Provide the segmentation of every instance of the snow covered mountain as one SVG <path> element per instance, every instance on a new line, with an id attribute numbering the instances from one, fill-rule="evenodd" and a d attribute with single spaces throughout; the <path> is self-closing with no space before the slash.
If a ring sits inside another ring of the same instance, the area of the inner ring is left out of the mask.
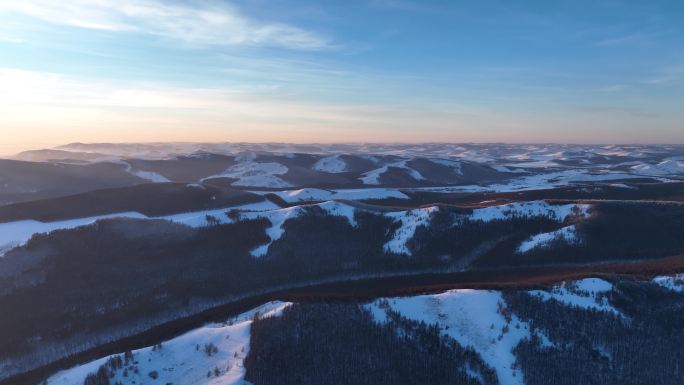
<path id="1" fill-rule="evenodd" d="M 567 360 L 574 369 L 586 357 L 603 376 L 623 372 L 606 368 L 639 366 L 621 354 L 640 355 L 611 337 L 614 329 L 662 354 L 672 345 L 639 340 L 635 329 L 680 330 L 676 309 L 684 263 L 684 179 L 681 146 L 476 145 L 468 144 L 383 145 L 179 144 L 76 144 L 18 155 L 18 160 L 0 160 L 0 350 L 0 384 L 36 383 L 50 373 L 49 383 L 172 383 L 209 384 L 250 382 L 257 384 L 330 384 L 327 374 L 335 373 L 349 383 L 388 383 L 374 373 L 388 373 L 392 383 L 553 384 L 560 366 L 550 358 Z M 215 322 L 225 309 L 242 309 L 275 300 L 288 301 L 273 306 L 273 317 L 262 318 L 246 313 L 229 323 Z M 591 325 L 604 334 L 591 336 L 602 343 L 593 347 L 575 331 Z M 53 365 L 89 361 L 105 357 L 77 369 L 54 374 Z M 636 299 L 648 297 L 667 307 L 652 309 Z M 296 363 L 274 360 L 274 356 L 300 358 Z M 355 377 L 358 371 L 341 368 L 364 368 L 367 377 Z M 321 358 L 321 371 L 306 366 Z M 358 334 L 335 326 L 346 322 Z M 661 370 L 675 368 L 665 358 Z M 645 285 L 642 279 L 661 275 Z M 342 298 L 351 304 L 330 303 Z"/>

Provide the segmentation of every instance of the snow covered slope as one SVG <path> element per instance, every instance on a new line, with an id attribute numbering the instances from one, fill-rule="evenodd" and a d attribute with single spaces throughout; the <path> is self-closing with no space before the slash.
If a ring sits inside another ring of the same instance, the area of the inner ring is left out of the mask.
<path id="1" fill-rule="evenodd" d="M 125 212 L 123 213 L 105 215 L 51 222 L 41 222 L 33 220 L 26 220 L 4 223 L 0 223 L 0 257 L 4 255 L 3 251 L 8 251 L 12 248 L 22 245 L 30 239 L 34 234 L 43 233 L 48 233 L 57 230 L 74 228 L 91 224 L 102 219 L 122 217 L 131 218 L 148 218 L 142 214 L 135 212 Z"/>
<path id="2" fill-rule="evenodd" d="M 574 204 L 552 205 L 544 201 L 533 201 L 529 202 L 522 202 L 496 206 L 492 206 L 473 210 L 472 215 L 467 219 L 488 222 L 494 220 L 503 220 L 517 218 L 544 217 L 548 217 L 562 223 L 567 218 L 571 216 L 577 216 L 582 217 L 587 215 L 590 205 L 584 204 Z"/>
<path id="3" fill-rule="evenodd" d="M 518 218 L 545 217 L 561 222 L 572 216 L 583 217 L 587 215 L 590 205 L 580 204 L 551 205 L 544 201 L 527 202 L 493 206 L 473 210 L 472 214 L 460 216 L 456 221 L 455 226 L 466 220 L 487 222 L 495 220 L 508 220 Z M 387 217 L 391 218 L 396 222 L 400 223 L 400 227 L 393 233 L 392 239 L 384 245 L 385 251 L 398 254 L 411 255 L 411 252 L 407 246 L 407 242 L 413 237 L 417 228 L 422 226 L 429 227 L 431 217 L 439 208 L 435 206 L 431 207 L 385 213 Z M 521 245 L 521 249 L 527 251 L 536 245 L 540 245 L 562 235 L 566 240 L 570 241 L 574 235 L 574 228 L 569 227 L 557 233 L 539 234 Z"/>
<path id="4" fill-rule="evenodd" d="M 238 186 L 267 187 L 270 188 L 279 188 L 292 187 L 289 183 L 280 178 L 279 175 L 287 174 L 288 168 L 280 163 L 270 162 L 255 162 L 248 157 L 244 158 L 240 158 L 240 162 L 221 173 L 201 179 L 206 180 L 214 178 L 227 178 L 238 179 L 231 184 Z"/>
<path id="5" fill-rule="evenodd" d="M 127 162 L 120 159 L 106 159 L 103 161 L 110 163 L 120 164 L 125 166 L 125 171 L 142 179 L 147 180 L 154 183 L 161 183 L 170 182 L 170 180 L 163 176 L 155 172 L 135 169 Z"/>
<path id="6" fill-rule="evenodd" d="M 271 226 L 265 231 L 270 240 L 269 242 L 256 248 L 250 252 L 254 257 L 260 257 L 266 255 L 269 247 L 272 242 L 278 240 L 284 233 L 283 225 L 287 220 L 292 219 L 304 214 L 307 211 L 301 206 L 293 206 L 295 207 L 257 212 L 240 213 L 240 219 L 257 219 L 264 218 L 270 220 Z"/>
<path id="7" fill-rule="evenodd" d="M 209 385 L 233 385 L 244 384 L 245 369 L 242 363 L 250 348 L 250 330 L 253 317 L 257 313 L 263 317 L 277 316 L 291 303 L 277 302 L 270 302 L 240 315 L 228 323 L 207 325 L 156 346 L 148 347 L 133 351 L 131 359 L 126 359 L 124 354 L 110 356 L 62 371 L 49 378 L 47 383 L 51 385 L 82 385 L 89 373 L 94 373 L 111 358 L 119 357 L 126 363 L 121 367 L 110 371 L 114 375 L 109 379 L 112 384 L 119 382 L 123 385 L 156 384 Z"/>
<path id="8" fill-rule="evenodd" d="M 387 164 L 381 167 L 367 172 L 362 175 L 359 179 L 363 184 L 372 185 L 376 185 L 380 184 L 379 178 L 388 171 L 390 167 L 398 168 L 406 170 L 411 177 L 416 180 L 420 181 L 425 179 L 419 172 L 407 166 L 407 160 L 403 160 L 393 163 Z"/>
<path id="9" fill-rule="evenodd" d="M 348 219 L 351 225 L 355 226 L 354 213 L 354 208 L 342 203 L 331 201 L 330 201 L 311 206 L 296 206 L 279 209 L 262 211 L 244 212 L 240 213 L 240 219 L 258 219 L 263 218 L 268 219 L 271 225 L 266 231 L 266 235 L 270 238 L 269 242 L 252 250 L 251 254 L 256 257 L 260 257 L 265 256 L 271 243 L 281 238 L 285 231 L 283 227 L 286 221 L 296 218 L 307 213 L 307 209 L 316 206 L 320 208 L 329 215 L 336 216 L 342 216 Z"/>
<path id="10" fill-rule="evenodd" d="M 437 324 L 443 334 L 455 339 L 461 346 L 473 348 L 487 364 L 494 368 L 501 385 L 524 385 L 523 373 L 514 366 L 516 358 L 512 350 L 523 340 L 531 337 L 530 326 L 513 315 L 508 318 L 504 315 L 505 303 L 500 292 L 464 289 L 448 291 L 442 294 L 382 299 L 367 305 L 377 322 L 383 323 L 387 321 L 386 310 L 392 310 L 411 320 L 422 321 L 428 324 Z M 545 337 L 540 335 L 542 341 L 549 341 Z"/>
<path id="11" fill-rule="evenodd" d="M 330 173 L 340 173 L 346 171 L 347 164 L 337 155 L 332 155 L 334 156 L 324 157 L 320 159 L 314 164 L 313 169 L 317 171 L 325 172 Z"/>
<path id="12" fill-rule="evenodd" d="M 679 274 L 672 276 L 659 276 L 653 279 L 653 282 L 670 290 L 682 293 L 684 293 L 684 274 Z"/>
<path id="13" fill-rule="evenodd" d="M 232 209 L 245 210 L 271 210 L 279 207 L 268 200 L 256 203 L 210 210 L 176 214 L 157 217 L 149 217 L 143 214 L 135 212 L 126 212 L 60 221 L 48 222 L 41 222 L 33 220 L 28 220 L 0 223 L 0 258 L 12 248 L 23 245 L 35 234 L 51 232 L 57 230 L 69 229 L 88 225 L 102 219 L 119 218 L 154 219 L 163 219 L 193 227 L 206 226 L 210 224 L 207 218 L 213 218 L 218 223 L 230 223 L 231 221 L 226 215 L 228 210 Z"/>
<path id="14" fill-rule="evenodd" d="M 400 227 L 394 232 L 391 240 L 384 245 L 384 250 L 388 252 L 399 254 L 412 255 L 407 246 L 407 242 L 413 237 L 417 228 L 421 226 L 428 226 L 433 213 L 439 210 L 437 206 L 411 210 L 386 213 L 385 216 L 391 218 L 396 222 L 400 222 Z"/>
<path id="15" fill-rule="evenodd" d="M 533 330 L 527 322 L 521 320 L 507 308 L 507 304 L 499 291 L 461 289 L 448 291 L 440 294 L 379 299 L 365 306 L 372 312 L 376 322 L 383 323 L 388 321 L 387 311 L 393 311 L 408 319 L 439 326 L 441 333 L 452 338 L 464 347 L 472 347 L 488 365 L 494 368 L 501 385 L 525 385 L 523 373 L 515 364 L 516 360 L 514 349 L 521 341 L 531 339 L 533 335 L 537 336 L 543 347 L 555 346 L 540 329 Z M 561 283 L 549 291 L 538 290 L 530 291 L 530 295 L 537 296 L 544 301 L 553 299 L 567 305 L 609 312 L 621 317 L 620 312 L 610 305 L 605 297 L 613 288 L 612 283 L 596 278 L 588 278 L 577 281 Z"/>
<path id="16" fill-rule="evenodd" d="M 680 175 L 684 174 L 684 157 L 676 157 L 663 160 L 663 161 L 656 164 L 638 164 L 632 167 L 633 172 L 646 175 Z"/>
<path id="17" fill-rule="evenodd" d="M 577 281 L 563 283 L 554 287 L 551 291 L 534 290 L 529 292 L 532 295 L 537 296 L 543 300 L 547 301 L 552 299 L 564 304 L 571 306 L 602 311 L 610 312 L 620 316 L 622 314 L 609 303 L 605 295 L 612 290 L 613 286 L 610 282 L 597 278 L 588 278 Z"/>
<path id="18" fill-rule="evenodd" d="M 536 248 L 543 248 L 548 246 L 551 242 L 560 240 L 570 244 L 578 242 L 576 234 L 576 229 L 574 225 L 571 225 L 552 232 L 538 234 L 531 237 L 527 240 L 521 243 L 517 250 L 520 253 L 524 253 Z"/>
<path id="19" fill-rule="evenodd" d="M 309 201 L 319 201 L 337 199 L 348 200 L 386 199 L 388 198 L 409 199 L 407 195 L 396 189 L 388 188 L 375 188 L 343 189 L 329 190 L 314 188 L 302 188 L 304 189 L 280 191 L 274 193 L 289 203 L 293 203 Z M 258 194 L 264 192 L 252 191 Z"/>

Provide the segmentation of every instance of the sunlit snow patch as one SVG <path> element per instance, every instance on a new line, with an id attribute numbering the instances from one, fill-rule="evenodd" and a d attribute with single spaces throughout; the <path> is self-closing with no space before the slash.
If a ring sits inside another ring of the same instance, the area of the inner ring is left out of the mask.
<path id="1" fill-rule="evenodd" d="M 664 160 L 656 165 L 643 163 L 632 167 L 632 170 L 636 173 L 647 175 L 680 175 L 684 174 L 684 157 L 675 157 Z"/>
<path id="2" fill-rule="evenodd" d="M 139 178 L 147 180 L 156 183 L 161 183 L 170 182 L 170 180 L 163 176 L 157 173 L 149 171 L 136 170 L 131 172 L 134 175 L 138 176 Z"/>
<path id="3" fill-rule="evenodd" d="M 349 189 L 328 190 L 315 188 L 304 188 L 302 189 L 276 192 L 274 193 L 284 200 L 289 203 L 293 203 L 309 201 L 319 201 L 335 199 L 352 200 L 381 199 L 393 198 L 404 199 L 409 199 L 407 195 L 396 189 L 388 188 L 371 188 Z M 257 192 L 253 192 L 259 194 L 264 194 L 264 192 Z"/>
<path id="4" fill-rule="evenodd" d="M 161 183 L 170 182 L 170 180 L 163 176 L 155 172 L 141 170 L 135 169 L 127 162 L 120 159 L 107 159 L 106 162 L 111 163 L 120 164 L 125 166 L 125 171 L 142 179 L 147 180 L 154 183 Z"/>
<path id="5" fill-rule="evenodd" d="M 335 195 L 333 191 L 315 188 L 304 188 L 302 189 L 276 192 L 274 193 L 284 200 L 289 203 L 293 203 L 305 201 L 318 201 L 330 199 Z"/>
<path id="6" fill-rule="evenodd" d="M 653 282 L 670 290 L 678 292 L 684 292 L 684 274 L 679 274 L 672 276 L 659 276 L 653 279 Z"/>
<path id="7" fill-rule="evenodd" d="M 288 173 L 288 168 L 280 163 L 270 162 L 261 163 L 245 158 L 238 163 L 232 166 L 220 174 L 213 175 L 202 179 L 203 181 L 208 179 L 225 177 L 226 178 L 238 179 L 232 184 L 238 186 L 247 186 L 277 188 L 288 187 L 292 185 L 278 176 Z"/>
<path id="8" fill-rule="evenodd" d="M 531 237 L 520 244 L 517 250 L 520 253 L 524 253 L 536 248 L 541 248 L 548 247 L 553 241 L 562 241 L 571 244 L 576 244 L 578 241 L 576 234 L 576 229 L 574 225 L 571 225 L 552 232 L 538 234 Z"/>
<path id="9" fill-rule="evenodd" d="M 561 222 L 570 216 L 586 216 L 590 205 L 584 204 L 575 204 L 551 205 L 544 201 L 533 201 L 529 202 L 524 202 L 474 209 L 469 219 L 472 220 L 488 222 L 494 220 L 502 220 L 518 218 L 545 217 Z"/>
<path id="10" fill-rule="evenodd" d="M 357 224 L 354 216 L 355 214 L 355 208 L 346 204 L 341 203 L 333 201 L 328 201 L 317 205 L 322 209 L 329 215 L 334 216 L 341 216 L 347 218 L 350 225 L 355 227 Z"/>
<path id="11" fill-rule="evenodd" d="M 133 357 L 127 364 L 114 372 L 114 377 L 110 377 L 110 383 L 120 383 L 125 385 L 157 383 L 162 384 L 207 385 L 235 385 L 244 383 L 245 370 L 243 361 L 250 349 L 250 331 L 253 317 L 257 312 L 263 317 L 279 316 L 290 303 L 278 302 L 270 302 L 240 315 L 228 323 L 208 325 L 191 331 L 183 335 L 153 347 L 148 347 L 133 351 Z M 47 383 L 53 385 L 78 385 L 83 384 L 87 375 L 96 372 L 113 355 L 92 362 L 59 372 L 48 379 Z M 156 374 L 156 379 L 152 380 L 152 373 Z"/>
<path id="12" fill-rule="evenodd" d="M 307 213 L 307 206 L 294 206 L 292 207 L 275 210 L 252 212 L 244 212 L 240 213 L 240 219 L 256 219 L 263 218 L 268 219 L 271 224 L 266 230 L 266 235 L 269 237 L 270 241 L 263 245 L 262 244 L 249 252 L 256 257 L 261 257 L 266 255 L 271 244 L 275 241 L 281 238 L 285 231 L 283 227 L 286 221 L 299 217 Z M 333 202 L 326 202 L 316 205 L 330 215 L 347 217 L 351 225 L 355 226 L 354 213 L 354 209 L 350 206 L 341 203 Z"/>
<path id="13" fill-rule="evenodd" d="M 136 212 L 125 212 L 121 213 L 58 221 L 50 222 L 41 222 L 34 220 L 24 220 L 12 222 L 0 223 L 0 256 L 14 247 L 20 246 L 24 244 L 34 235 L 40 233 L 48 233 L 57 230 L 70 229 L 91 224 L 99 220 L 103 219 L 124 217 L 125 218 L 148 218 L 144 215 Z"/>
<path id="14" fill-rule="evenodd" d="M 439 325 L 442 334 L 449 336 L 465 347 L 472 347 L 489 366 L 494 367 L 501 385 L 524 385 L 523 374 L 514 364 L 517 360 L 512 350 L 523 340 L 531 337 L 530 326 L 515 315 L 508 313 L 508 318 L 502 314 L 506 307 L 505 302 L 499 292 L 478 290 L 453 290 L 441 294 L 387 299 L 387 302 L 379 300 L 367 306 L 377 322 L 383 323 L 387 321 L 386 311 L 383 307 L 383 302 L 389 305 L 389 309 L 397 312 L 408 319 Z M 548 339 L 539 333 L 538 336 L 549 345 Z"/>
<path id="15" fill-rule="evenodd" d="M 394 163 L 388 164 L 376 169 L 369 171 L 365 173 L 359 178 L 364 184 L 375 185 L 380 184 L 379 178 L 392 167 L 399 168 L 406 170 L 413 179 L 418 180 L 423 180 L 426 178 L 417 171 L 411 168 L 406 165 L 407 160 L 403 160 Z"/>
<path id="16" fill-rule="evenodd" d="M 240 219 L 255 219 L 264 218 L 270 220 L 271 226 L 266 229 L 266 234 L 270 240 L 268 243 L 259 246 L 251 251 L 249 252 L 256 257 L 260 257 L 266 255 L 272 242 L 278 240 L 284 233 L 283 225 L 287 220 L 296 218 L 305 213 L 305 208 L 299 206 L 259 212 L 252 212 L 240 213 Z"/>
<path id="17" fill-rule="evenodd" d="M 394 233 L 391 240 L 384 245 L 384 251 L 400 254 L 411 255 L 407 243 L 414 235 L 417 228 L 421 226 L 428 226 L 433 213 L 438 211 L 438 207 L 432 205 L 432 207 L 387 213 L 384 215 L 392 219 L 396 222 L 400 222 L 400 227 Z"/>
<path id="18" fill-rule="evenodd" d="M 231 207 L 200 211 L 175 214 L 159 217 L 159 219 L 163 219 L 195 228 L 219 224 L 231 223 L 234 221 L 228 217 L 228 212 L 233 210 L 246 211 L 258 211 L 273 210 L 280 207 L 270 201 L 266 200 L 265 201 Z"/>
<path id="19" fill-rule="evenodd" d="M 137 212 L 124 212 L 90 217 L 48 222 L 42 222 L 34 220 L 28 220 L 0 223 L 0 257 L 13 248 L 23 245 L 35 234 L 52 232 L 58 230 L 70 229 L 91 224 L 99 220 L 117 218 L 148 219 L 162 219 L 196 228 L 210 225 L 233 222 L 227 215 L 229 210 L 253 211 L 262 210 L 272 210 L 279 207 L 268 200 L 260 202 L 224 208 L 175 214 L 157 217 L 150 217 Z"/>
<path id="20" fill-rule="evenodd" d="M 356 200 L 379 199 L 395 198 L 400 199 L 410 199 L 407 195 L 397 189 L 387 188 L 366 188 L 362 189 L 346 189 L 334 190 L 334 199 Z"/>
<path id="21" fill-rule="evenodd" d="M 621 316 L 622 314 L 609 303 L 606 295 L 613 289 L 613 285 L 609 282 L 598 278 L 588 278 L 571 282 L 565 282 L 554 287 L 551 291 L 533 290 L 528 293 L 545 301 L 552 299 L 569 306 L 608 312 Z"/>
<path id="22" fill-rule="evenodd" d="M 346 171 L 346 163 L 341 159 L 339 155 L 332 155 L 334 156 L 324 157 L 320 159 L 314 164 L 313 168 L 314 170 L 329 173 L 340 173 Z"/>

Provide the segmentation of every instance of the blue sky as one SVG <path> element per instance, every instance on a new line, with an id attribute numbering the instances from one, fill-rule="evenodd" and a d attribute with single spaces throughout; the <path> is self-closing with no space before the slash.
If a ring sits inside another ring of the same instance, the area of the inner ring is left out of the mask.
<path id="1" fill-rule="evenodd" d="M 271 141 L 304 142 L 358 141 L 539 142 L 684 142 L 684 1 L 440 1 L 378 0 L 319 1 L 297 0 L 64 0 L 3 0 L 0 4 L 0 127 L 4 140 L 0 152 L 72 141 Z"/>

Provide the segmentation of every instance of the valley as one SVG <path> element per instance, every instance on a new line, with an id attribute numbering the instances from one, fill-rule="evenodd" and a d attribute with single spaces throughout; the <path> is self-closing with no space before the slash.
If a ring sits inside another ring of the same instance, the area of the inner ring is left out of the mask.
<path id="1" fill-rule="evenodd" d="M 376 304 L 384 304 L 382 298 L 462 297 L 465 315 L 482 310 L 468 307 L 470 292 L 478 293 L 475 302 L 516 304 L 518 293 L 539 293 L 542 299 L 556 298 L 546 292 L 564 283 L 599 278 L 602 282 L 679 282 L 666 281 L 684 271 L 684 181 L 681 173 L 638 173 L 628 159 L 661 163 L 677 156 L 674 149 L 660 149 L 656 158 L 632 154 L 602 155 L 592 167 L 573 156 L 549 166 L 544 154 L 520 162 L 525 157 L 500 149 L 498 161 L 473 155 L 468 161 L 437 158 L 436 146 L 417 157 L 408 149 L 382 154 L 288 154 L 244 151 L 241 154 L 158 155 L 136 161 L 126 154 L 124 172 L 150 176 L 153 172 L 163 179 L 0 205 L 0 383 L 278 383 L 266 368 L 278 361 L 250 356 L 247 333 L 258 318 L 238 314 L 274 301 L 285 320 L 287 313 L 328 322 L 319 310 L 326 307 L 384 341 L 373 348 L 358 341 L 371 355 L 386 342 L 407 348 L 418 341 L 392 339 L 397 327 L 421 330 L 418 335 L 428 338 L 431 324 L 440 320 L 401 314 L 389 327 Z M 459 363 L 447 377 L 468 383 L 536 384 L 537 361 L 525 361 L 541 334 L 521 334 L 500 346 L 445 333 L 442 350 Z M 160 354 L 158 344 L 170 346 L 166 366 L 127 363 L 128 377 L 122 377 L 123 355 L 114 362 L 106 357 L 143 348 L 139 353 L 150 360 Z M 119 145 L 77 163 L 82 167 L 121 157 Z M 212 343 L 220 349 L 203 360 L 186 351 L 192 346 Z M 205 338 L 213 333 L 236 341 L 227 344 Z M 198 336 L 199 342 L 175 342 L 187 333 Z M 94 361 L 76 371 L 56 372 L 81 363 Z M 289 375 L 313 383 L 326 379 Z M 467 318 L 453 320 L 452 328 L 469 322 Z M 427 365 L 444 365 L 436 355 Z M 236 315 L 241 322 L 220 326 Z M 372 312 L 375 322 L 361 321 Z M 67 156 L 65 149 L 49 155 Z"/>

